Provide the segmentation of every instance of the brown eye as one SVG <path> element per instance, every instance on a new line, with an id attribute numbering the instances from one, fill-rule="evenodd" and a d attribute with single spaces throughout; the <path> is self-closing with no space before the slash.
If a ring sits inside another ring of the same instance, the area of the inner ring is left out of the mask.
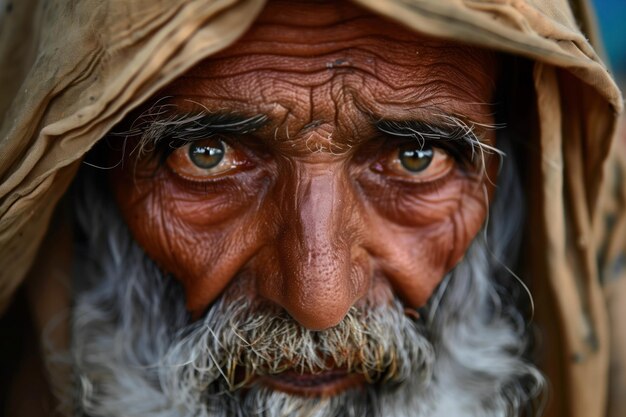
<path id="1" fill-rule="evenodd" d="M 412 173 L 420 172 L 426 169 L 432 162 L 434 154 L 432 147 L 428 146 L 427 147 L 411 149 L 401 149 L 398 156 L 401 164 L 406 170 Z"/>
<path id="2" fill-rule="evenodd" d="M 221 139 L 217 138 L 212 138 L 192 142 L 174 151 L 167 159 L 166 163 L 175 173 L 184 178 L 195 181 L 201 181 L 226 174 L 249 163 L 243 154 L 234 149 Z"/>
<path id="3" fill-rule="evenodd" d="M 425 144 L 423 146 L 418 143 L 406 144 L 386 154 L 385 157 L 372 167 L 376 171 L 382 174 L 412 182 L 428 182 L 436 180 L 445 176 L 453 170 L 455 166 L 455 160 L 449 153 L 440 148 Z"/>
<path id="4" fill-rule="evenodd" d="M 189 159 L 198 167 L 204 169 L 208 169 L 216 167 L 224 158 L 225 150 L 223 142 L 219 140 L 215 140 L 207 143 L 195 144 L 189 144 Z"/>

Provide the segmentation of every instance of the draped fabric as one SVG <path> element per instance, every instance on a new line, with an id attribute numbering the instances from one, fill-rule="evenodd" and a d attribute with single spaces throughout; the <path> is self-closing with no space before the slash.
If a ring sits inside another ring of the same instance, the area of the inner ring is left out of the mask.
<path id="1" fill-rule="evenodd" d="M 532 181 L 528 186 L 532 248 L 526 252 L 532 267 L 528 279 L 536 298 L 536 321 L 547 334 L 540 360 L 553 385 L 548 413 L 555 416 L 593 417 L 626 415 L 624 371 L 615 370 L 626 363 L 626 332 L 618 328 L 619 315 L 626 319 L 626 187 L 618 146 L 613 144 L 617 120 L 622 108 L 620 93 L 590 42 L 595 41 L 594 20 L 585 1 L 557 0 L 355 0 L 363 6 L 418 32 L 481 46 L 531 60 L 536 115 L 530 140 L 540 150 L 528 168 Z M 41 245 L 49 230 L 54 209 L 71 182 L 84 155 L 131 110 L 201 60 L 231 44 L 251 25 L 264 3 L 259 0 L 0 0 L 0 312 L 5 308 L 29 271 L 38 270 L 39 280 L 45 282 L 50 259 L 59 256 L 49 244 Z"/>

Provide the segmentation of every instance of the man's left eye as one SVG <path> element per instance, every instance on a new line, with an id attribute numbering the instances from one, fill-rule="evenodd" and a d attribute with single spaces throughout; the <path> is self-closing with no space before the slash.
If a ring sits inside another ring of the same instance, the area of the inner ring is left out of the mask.
<path id="1" fill-rule="evenodd" d="M 434 154 L 432 147 L 426 147 L 424 148 L 418 148 L 400 149 L 399 151 L 398 158 L 403 168 L 412 173 L 416 174 L 425 170 L 426 170 L 433 160 Z"/>
<path id="2" fill-rule="evenodd" d="M 245 159 L 240 156 L 236 150 L 235 150 L 224 141 L 218 138 L 211 138 L 189 143 L 175 150 L 167 159 L 168 166 L 177 174 L 182 177 L 190 180 L 201 181 L 209 178 L 223 175 L 238 168 L 245 163 Z"/>
<path id="3" fill-rule="evenodd" d="M 444 177 L 454 169 L 455 165 L 455 161 L 453 157 L 443 149 L 426 144 L 421 145 L 417 143 L 411 143 L 413 144 L 403 145 L 388 154 L 381 162 L 381 164 L 377 170 L 385 174 L 403 178 L 415 182 L 430 182 Z"/>

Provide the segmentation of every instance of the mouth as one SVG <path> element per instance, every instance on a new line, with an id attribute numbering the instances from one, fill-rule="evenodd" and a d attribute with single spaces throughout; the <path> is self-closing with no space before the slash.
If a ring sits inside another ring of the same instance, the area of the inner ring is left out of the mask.
<path id="1" fill-rule="evenodd" d="M 279 374 L 260 376 L 257 382 L 272 389 L 285 392 L 289 394 L 310 397 L 327 397 L 336 395 L 346 390 L 364 385 L 366 381 L 364 376 L 360 374 L 350 372 L 345 369 L 337 368 L 318 373 L 301 373 L 291 370 L 283 372 Z"/>

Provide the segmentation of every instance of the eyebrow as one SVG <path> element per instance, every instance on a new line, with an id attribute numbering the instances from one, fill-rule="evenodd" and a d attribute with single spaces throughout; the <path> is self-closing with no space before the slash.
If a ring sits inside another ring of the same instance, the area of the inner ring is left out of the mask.
<path id="1" fill-rule="evenodd" d="M 205 139 L 218 134 L 245 135 L 253 132 L 266 124 L 269 118 L 265 115 L 261 114 L 249 116 L 228 112 L 212 112 L 200 111 L 189 113 L 170 113 L 162 112 L 139 116 L 136 122 L 127 134 L 136 131 L 141 135 L 141 141 L 144 145 L 150 142 L 155 143 L 165 139 L 188 142 Z"/>
<path id="2" fill-rule="evenodd" d="M 374 122 L 375 127 L 381 132 L 396 137 L 411 138 L 415 138 L 423 145 L 426 141 L 437 140 L 444 140 L 448 141 L 463 140 L 473 145 L 483 144 L 480 136 L 476 134 L 474 125 L 466 123 L 457 117 L 447 115 L 441 121 L 433 122 L 427 122 L 419 120 L 396 120 L 380 119 Z M 482 126 L 491 129 L 496 128 L 489 126 Z"/>
<path id="3" fill-rule="evenodd" d="M 427 122 L 420 120 L 396 120 L 380 119 L 374 122 L 375 127 L 381 132 L 388 135 L 407 139 L 412 138 L 417 140 L 421 147 L 425 147 L 427 143 L 431 143 L 439 141 L 447 143 L 451 143 L 455 142 L 462 146 L 470 149 L 472 161 L 477 155 L 480 162 L 484 165 L 485 156 L 489 154 L 494 154 L 502 157 L 506 155 L 494 146 L 485 142 L 480 134 L 476 132 L 478 126 L 483 132 L 486 130 L 493 130 L 503 127 L 500 125 L 490 125 L 466 122 L 462 118 L 452 115 L 440 115 L 436 121 L 432 122 Z"/>

